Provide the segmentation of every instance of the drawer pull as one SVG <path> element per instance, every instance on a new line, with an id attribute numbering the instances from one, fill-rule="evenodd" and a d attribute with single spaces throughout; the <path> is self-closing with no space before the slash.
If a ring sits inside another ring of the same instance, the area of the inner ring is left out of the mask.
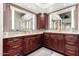
<path id="1" fill-rule="evenodd" d="M 17 46 L 13 46 L 12 48 L 16 48 L 20 47 L 18 44 Z"/>
<path id="2" fill-rule="evenodd" d="M 65 42 L 68 44 L 72 45 L 76 45 L 76 43 L 72 42 Z"/>
<path id="3" fill-rule="evenodd" d="M 15 39 L 12 41 L 17 41 L 21 39 Z"/>
<path id="4" fill-rule="evenodd" d="M 9 41 L 7 42 L 9 43 L 13 43 L 13 40 Z"/>
<path id="5" fill-rule="evenodd" d="M 78 48 L 76 46 L 66 45 L 65 48 L 66 49 L 74 51 L 78 50 Z"/>
<path id="6" fill-rule="evenodd" d="M 68 53 L 75 54 L 75 51 L 67 51 Z"/>

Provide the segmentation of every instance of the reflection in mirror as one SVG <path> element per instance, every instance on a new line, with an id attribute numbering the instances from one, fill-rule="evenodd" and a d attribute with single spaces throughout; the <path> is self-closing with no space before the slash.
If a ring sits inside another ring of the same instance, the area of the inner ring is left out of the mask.
<path id="1" fill-rule="evenodd" d="M 28 12 L 26 13 L 21 12 L 16 10 L 12 10 L 12 16 L 11 27 L 11 31 L 22 31 L 20 32 L 25 31 L 23 32 L 28 31 L 34 30 L 33 29 L 34 26 L 32 25 L 34 25 L 33 22 L 33 17 L 34 15 Z"/>
<path id="2" fill-rule="evenodd" d="M 51 29 L 54 30 L 59 30 L 61 27 L 61 19 L 59 15 L 55 14 L 52 15 L 51 25 Z"/>
<path id="3" fill-rule="evenodd" d="M 75 11 L 75 9 L 76 11 L 75 6 L 71 6 L 73 7 L 68 8 L 55 12 L 51 14 L 49 18 L 50 18 L 50 25 L 49 23 L 50 28 L 51 30 L 51 28 L 56 30 L 67 31 L 76 31 L 77 29 L 78 24 L 77 23 L 78 20 L 75 20 L 76 17 L 74 16 L 76 15 Z M 76 23 L 75 24 L 75 22 L 76 22 Z M 77 24 L 77 25 L 76 26 L 76 24 Z"/>
<path id="4" fill-rule="evenodd" d="M 68 12 L 64 13 L 58 15 L 61 17 L 62 21 L 62 30 L 71 30 L 71 12 Z"/>

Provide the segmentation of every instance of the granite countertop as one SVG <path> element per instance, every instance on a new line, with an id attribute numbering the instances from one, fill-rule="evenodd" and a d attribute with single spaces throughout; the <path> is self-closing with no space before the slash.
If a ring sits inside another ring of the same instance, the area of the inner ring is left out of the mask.
<path id="1" fill-rule="evenodd" d="M 78 36 L 79 32 L 77 31 L 73 31 L 75 32 L 69 31 L 58 31 L 54 30 L 56 31 L 52 30 L 54 31 L 50 30 L 45 30 L 43 31 L 38 31 L 26 32 L 5 32 L 5 35 L 4 33 L 3 38 L 7 38 L 20 36 L 31 35 L 39 34 L 48 33 L 59 33 L 72 34 L 77 34 Z"/>
<path id="2" fill-rule="evenodd" d="M 44 32 L 51 33 L 60 33 L 71 34 L 77 34 L 78 36 L 79 32 L 79 31 L 56 31 L 48 30 Z"/>
<path id="3" fill-rule="evenodd" d="M 20 36 L 24 36 L 27 35 L 25 36 L 30 35 L 34 35 L 39 34 L 43 34 L 43 31 L 35 31 L 37 32 L 33 31 L 35 32 L 6 32 L 3 36 L 3 38 L 7 38 Z"/>

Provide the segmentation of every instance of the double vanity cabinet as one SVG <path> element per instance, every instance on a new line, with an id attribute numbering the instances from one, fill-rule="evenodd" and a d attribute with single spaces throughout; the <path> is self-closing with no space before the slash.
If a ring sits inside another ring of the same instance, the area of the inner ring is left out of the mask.
<path id="1" fill-rule="evenodd" d="M 45 33 L 44 36 L 45 40 L 44 38 L 44 46 L 50 49 L 57 51 L 66 55 L 73 56 L 78 56 L 79 54 L 79 35 L 75 34 L 71 34 L 59 33 L 61 34 L 57 33 L 52 33 L 54 34 L 50 33 Z"/>
<path id="2" fill-rule="evenodd" d="M 64 53 L 64 36 L 61 34 L 60 34 L 52 33 L 54 34 L 50 33 L 45 33 L 44 36 L 44 40 L 45 38 L 44 42 L 44 46 L 48 48 L 53 49 L 57 51 L 61 51 L 59 52 Z"/>
<path id="3" fill-rule="evenodd" d="M 5 3 L 3 7 L 4 9 L 4 17 L 3 17 L 4 19 L 3 24 L 4 22 L 3 31 L 5 32 L 28 32 L 33 30 L 37 31 L 35 30 L 39 31 L 39 30 L 43 31 L 43 32 L 39 34 L 40 33 L 35 34 L 27 35 L 27 33 L 25 33 L 25 35 L 20 34 L 22 35 L 20 36 L 15 33 L 16 34 L 12 37 L 6 37 L 8 38 L 4 37 L 3 40 L 3 55 L 6 56 L 22 55 L 26 55 L 32 52 L 41 47 L 45 47 L 58 52 L 63 54 L 66 55 L 72 56 L 72 55 L 76 56 L 78 55 L 79 57 L 79 33 L 75 32 L 77 33 L 66 33 L 66 31 L 72 31 L 74 32 L 79 30 L 79 26 L 78 22 L 79 20 L 78 16 L 79 4 L 78 5 L 74 5 L 70 7 L 64 8 L 55 12 L 49 13 L 42 12 L 40 13 L 38 12 L 37 14 L 33 12 L 29 11 L 25 8 L 23 8 L 20 6 L 16 4 L 10 3 Z M 54 30 L 57 31 L 57 32 L 52 31 Z M 61 32 L 58 32 L 59 31 Z M 18 36 L 15 36 L 16 35 Z"/>
<path id="4" fill-rule="evenodd" d="M 10 56 L 19 55 L 17 56 L 22 55 L 26 55 L 32 52 L 33 51 L 34 51 L 39 48 L 41 47 L 45 47 L 52 50 L 56 51 L 65 55 L 72 56 L 78 56 L 79 54 L 79 38 L 78 40 L 79 36 L 78 34 L 61 33 L 57 33 L 45 32 L 41 34 L 30 35 L 26 36 L 28 35 L 24 36 L 9 38 L 4 38 L 3 43 L 3 55 L 6 56 Z"/>
<path id="5" fill-rule="evenodd" d="M 7 56 L 11 56 L 18 55 L 19 56 L 20 55 L 24 55 L 29 53 L 35 50 L 40 47 L 41 47 L 41 39 L 40 41 L 41 37 L 41 34 L 37 34 L 37 35 L 24 36 L 18 37 L 9 38 L 5 38 L 3 41 L 3 55 Z"/>

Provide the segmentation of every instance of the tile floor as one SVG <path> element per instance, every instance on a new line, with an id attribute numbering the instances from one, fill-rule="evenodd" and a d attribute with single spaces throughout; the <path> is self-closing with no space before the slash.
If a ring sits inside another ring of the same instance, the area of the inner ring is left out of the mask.
<path id="1" fill-rule="evenodd" d="M 30 54 L 27 56 L 63 56 L 63 55 L 58 53 L 46 48 L 43 47 Z"/>

